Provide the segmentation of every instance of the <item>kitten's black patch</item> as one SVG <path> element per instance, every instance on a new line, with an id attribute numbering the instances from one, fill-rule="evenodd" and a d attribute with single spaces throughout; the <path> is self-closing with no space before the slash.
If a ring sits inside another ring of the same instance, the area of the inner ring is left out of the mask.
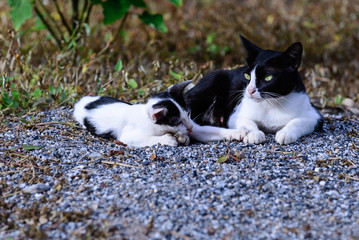
<path id="1" fill-rule="evenodd" d="M 105 132 L 106 133 L 98 134 L 96 133 L 97 131 L 95 127 L 88 119 L 89 118 L 85 118 L 84 120 L 84 124 L 86 128 L 92 135 L 100 137 L 107 139 L 116 139 L 116 134 L 111 131 Z"/>
<path id="2" fill-rule="evenodd" d="M 185 100 L 188 107 L 191 111 L 191 118 L 197 123 L 201 125 L 212 125 L 216 126 L 227 127 L 228 120 L 235 107 L 242 99 L 242 93 L 248 83 L 244 78 L 244 74 L 245 68 L 239 68 L 234 70 L 219 70 L 212 72 L 207 75 L 193 88 L 185 94 Z"/>
<path id="3" fill-rule="evenodd" d="M 184 81 L 186 82 L 177 83 L 173 85 L 166 91 L 162 92 L 152 95 L 152 97 L 155 97 L 163 99 L 170 98 L 174 100 L 177 103 L 185 110 L 187 109 L 186 106 L 187 108 L 184 98 L 184 91 L 187 86 L 192 82 L 190 81 Z"/>
<path id="4" fill-rule="evenodd" d="M 159 108 L 163 108 L 167 109 L 166 114 L 160 115 L 158 116 L 156 122 L 154 123 L 161 125 L 177 126 L 181 123 L 180 116 L 180 112 L 177 106 L 170 100 L 164 100 L 157 103 L 152 106 L 155 109 Z"/>
<path id="5" fill-rule="evenodd" d="M 103 96 L 105 97 L 101 97 L 97 100 L 90 103 L 85 106 L 85 109 L 89 110 L 98 108 L 100 106 L 108 104 L 117 103 L 122 102 L 120 103 L 125 103 L 131 105 L 133 104 L 131 104 L 123 101 L 110 97 Z"/>

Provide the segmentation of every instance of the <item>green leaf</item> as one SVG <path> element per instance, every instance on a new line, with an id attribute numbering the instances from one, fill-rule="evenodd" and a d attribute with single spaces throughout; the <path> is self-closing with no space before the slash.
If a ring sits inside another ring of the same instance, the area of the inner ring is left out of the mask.
<path id="1" fill-rule="evenodd" d="M 134 89 L 138 87 L 138 86 L 137 82 L 133 79 L 129 79 L 128 83 L 127 83 L 130 88 Z"/>
<path id="2" fill-rule="evenodd" d="M 146 24 L 154 28 L 159 31 L 164 33 L 168 32 L 168 30 L 164 23 L 162 15 L 158 14 L 151 14 L 146 11 L 141 15 L 139 15 L 139 18 Z"/>
<path id="3" fill-rule="evenodd" d="M 115 67 L 115 71 L 118 72 L 122 70 L 122 61 L 123 60 L 119 59 Z"/>
<path id="4" fill-rule="evenodd" d="M 41 90 L 37 88 L 34 92 L 30 94 L 34 99 L 40 98 L 42 94 L 42 91 Z"/>
<path id="5" fill-rule="evenodd" d="M 25 150 L 32 150 L 41 149 L 42 147 L 41 146 L 29 145 L 22 145 L 22 148 Z"/>
<path id="6" fill-rule="evenodd" d="M 32 17 L 32 0 L 8 0 L 8 3 L 10 7 L 10 16 L 14 24 L 15 30 L 19 30 L 21 26 L 28 18 Z"/>
<path id="7" fill-rule="evenodd" d="M 20 93 L 16 90 L 12 90 L 11 92 L 12 96 L 15 101 L 19 101 L 20 97 Z"/>
<path id="8" fill-rule="evenodd" d="M 132 5 L 136 7 L 145 8 L 147 7 L 146 3 L 142 0 L 132 0 L 131 3 Z"/>
<path id="9" fill-rule="evenodd" d="M 172 71 L 170 71 L 170 75 L 172 75 L 175 79 L 180 80 L 182 78 L 181 74 L 178 74 Z"/>
<path id="10" fill-rule="evenodd" d="M 117 20 L 123 17 L 129 9 L 131 5 L 131 0 L 116 0 L 98 1 L 93 0 L 92 3 L 95 4 L 101 4 L 103 9 L 104 19 L 104 24 L 111 24 Z"/>
<path id="11" fill-rule="evenodd" d="M 55 95 L 56 94 L 56 90 L 51 84 L 49 87 L 49 92 L 51 95 Z"/>
<path id="12" fill-rule="evenodd" d="M 206 43 L 208 44 L 211 44 L 212 43 L 216 36 L 216 34 L 214 33 L 212 33 L 208 35 L 206 39 Z"/>
<path id="13" fill-rule="evenodd" d="M 2 98 L 1 99 L 1 103 L 2 101 L 5 105 L 6 106 L 11 106 L 13 103 L 13 99 L 9 96 L 7 92 L 4 92 L 4 94 Z"/>
<path id="14" fill-rule="evenodd" d="M 176 6 L 176 7 L 180 7 L 182 4 L 183 3 L 182 0 L 168 0 Z"/>
<path id="15" fill-rule="evenodd" d="M 136 92 L 141 96 L 143 96 L 145 93 L 143 89 L 140 89 Z"/>
<path id="16" fill-rule="evenodd" d="M 219 157 L 217 161 L 218 163 L 222 163 L 226 162 L 229 158 L 229 156 L 228 155 L 224 155 L 224 156 Z"/>

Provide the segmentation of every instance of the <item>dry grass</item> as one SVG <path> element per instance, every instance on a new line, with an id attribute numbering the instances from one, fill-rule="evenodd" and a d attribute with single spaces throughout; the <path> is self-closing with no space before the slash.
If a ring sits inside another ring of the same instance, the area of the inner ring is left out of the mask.
<path id="1" fill-rule="evenodd" d="M 194 1 L 187 1 L 178 9 L 164 1 L 157 5 L 153 4 L 149 7 L 163 13 L 169 32 L 164 35 L 140 23 L 135 16 L 129 15 L 120 35 L 116 35 L 120 23 L 104 27 L 100 23 L 102 18 L 101 9 L 95 8 L 92 13 L 90 25 L 91 29 L 90 34 L 84 34 L 76 51 L 59 52 L 45 30 L 13 32 L 7 8 L 4 2 L 0 3 L 0 18 L 2 19 L 0 59 L 1 83 L 0 103 L 1 114 L 17 113 L 22 114 L 31 110 L 38 110 L 72 104 L 79 97 L 89 94 L 106 94 L 126 100 L 141 100 L 175 82 L 188 79 L 199 80 L 202 75 L 216 68 L 231 68 L 244 63 L 244 55 L 238 35 L 242 34 L 260 46 L 267 49 L 285 50 L 292 42 L 302 41 L 305 51 L 301 71 L 310 96 L 319 100 L 316 104 L 322 107 L 339 105 L 344 96 L 359 101 L 359 2 L 342 0 L 296 1 L 265 0 L 221 1 L 208 0 Z M 19 106 L 9 106 L 4 101 L 5 94 L 13 99 L 17 96 Z M 123 61 L 123 69 L 119 72 L 115 72 L 115 66 L 119 58 Z M 138 87 L 132 88 L 127 84 L 130 78 L 137 81 Z M 26 26 L 32 26 L 31 20 Z"/>

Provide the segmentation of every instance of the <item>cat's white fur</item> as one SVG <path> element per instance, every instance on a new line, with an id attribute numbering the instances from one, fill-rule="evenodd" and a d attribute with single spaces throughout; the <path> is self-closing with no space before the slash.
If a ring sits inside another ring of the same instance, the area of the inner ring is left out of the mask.
<path id="1" fill-rule="evenodd" d="M 265 136 L 264 132 L 276 133 L 275 140 L 280 144 L 289 144 L 294 142 L 302 136 L 312 133 L 318 121 L 321 117 L 319 113 L 311 106 L 310 99 L 306 93 L 298 93 L 294 92 L 282 97 L 267 99 L 263 99 L 257 89 L 256 84 L 255 67 L 251 73 L 251 80 L 244 92 L 244 96 L 242 101 L 235 109 L 228 122 L 229 128 L 238 129 L 242 131 L 243 135 L 243 142 L 258 144 L 265 141 Z"/>
<path id="2" fill-rule="evenodd" d="M 82 98 L 79 102 L 75 104 L 74 111 L 74 117 L 84 128 L 84 119 L 87 118 L 97 129 L 97 134 L 105 133 L 109 131 L 114 132 L 118 140 L 130 146 L 137 147 L 151 146 L 157 144 L 161 144 L 173 146 L 177 146 L 178 144 L 177 140 L 173 135 L 178 133 L 186 136 L 192 129 L 192 122 L 186 113 L 179 107 L 177 103 L 172 100 L 179 109 L 182 123 L 178 126 L 174 127 L 166 125 L 155 124 L 156 119 L 155 115 L 157 112 L 166 109 L 153 109 L 152 106 L 162 99 L 151 99 L 145 104 L 138 104 L 130 105 L 122 102 L 102 105 L 94 109 L 88 110 L 84 107 L 91 102 L 98 100 L 101 97 L 92 97 L 88 96 Z"/>

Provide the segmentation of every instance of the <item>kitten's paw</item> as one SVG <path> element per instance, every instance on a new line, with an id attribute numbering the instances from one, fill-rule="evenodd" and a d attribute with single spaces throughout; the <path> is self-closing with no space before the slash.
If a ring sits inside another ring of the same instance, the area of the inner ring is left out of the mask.
<path id="1" fill-rule="evenodd" d="M 277 142 L 282 145 L 284 144 L 284 145 L 292 143 L 294 143 L 298 138 L 295 134 L 281 130 L 282 131 L 277 132 L 275 138 L 276 142 Z"/>
<path id="2" fill-rule="evenodd" d="M 265 135 L 262 131 L 256 130 L 258 131 L 251 131 L 246 134 L 243 139 L 243 141 L 244 143 L 257 144 L 263 143 L 265 140 Z"/>
<path id="3" fill-rule="evenodd" d="M 183 146 L 189 145 L 190 141 L 190 137 L 187 135 L 179 132 L 175 134 L 174 137 L 176 138 L 179 145 L 185 145 Z"/>
<path id="4" fill-rule="evenodd" d="M 178 146 L 178 143 L 176 138 L 170 134 L 166 134 L 162 136 L 161 136 L 158 142 L 159 143 L 163 145 L 176 146 Z"/>

